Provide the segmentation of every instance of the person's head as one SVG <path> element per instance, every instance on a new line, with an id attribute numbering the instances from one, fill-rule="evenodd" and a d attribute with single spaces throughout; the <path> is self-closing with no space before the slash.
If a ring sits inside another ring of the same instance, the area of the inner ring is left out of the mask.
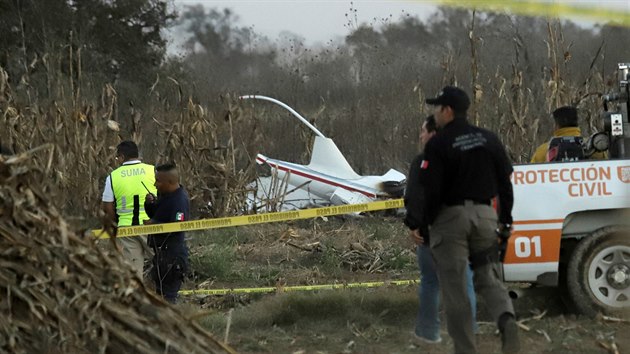
<path id="1" fill-rule="evenodd" d="M 169 193 L 173 192 L 179 188 L 179 174 L 175 164 L 174 163 L 170 163 L 157 166 L 156 169 L 155 182 L 155 186 L 160 193 Z"/>
<path id="2" fill-rule="evenodd" d="M 432 114 L 426 118 L 421 127 L 420 134 L 420 143 L 423 148 L 427 143 L 437 132 L 437 127 L 435 118 Z"/>
<path id="3" fill-rule="evenodd" d="M 571 106 L 563 106 L 553 111 L 552 115 L 555 123 L 556 129 L 568 127 L 578 127 L 578 113 L 576 108 Z"/>
<path id="4" fill-rule="evenodd" d="M 425 102 L 434 107 L 433 116 L 434 114 L 437 126 L 442 127 L 458 117 L 465 117 L 470 104 L 470 100 L 467 94 L 459 88 L 451 86 L 445 86 L 440 92 L 436 98 L 426 99 Z"/>
<path id="5" fill-rule="evenodd" d="M 135 159 L 137 159 L 139 155 L 138 146 L 132 141 L 122 141 L 117 147 L 116 153 L 116 157 L 119 162 L 123 162 Z"/>

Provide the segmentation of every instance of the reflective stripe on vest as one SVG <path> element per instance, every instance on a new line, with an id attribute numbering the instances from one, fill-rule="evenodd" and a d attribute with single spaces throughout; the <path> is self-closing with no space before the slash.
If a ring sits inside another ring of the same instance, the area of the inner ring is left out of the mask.
<path id="1" fill-rule="evenodd" d="M 111 173 L 110 178 L 114 195 L 116 207 L 116 213 L 118 216 L 118 226 L 141 225 L 143 221 L 149 219 L 144 209 L 144 203 L 147 192 L 146 186 L 150 192 L 156 195 L 154 166 L 142 163 L 136 163 L 134 164 L 122 165 Z"/>

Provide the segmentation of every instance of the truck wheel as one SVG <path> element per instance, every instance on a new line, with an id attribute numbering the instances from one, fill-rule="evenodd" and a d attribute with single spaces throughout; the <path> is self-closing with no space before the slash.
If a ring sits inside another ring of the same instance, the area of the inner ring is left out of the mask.
<path id="1" fill-rule="evenodd" d="M 580 313 L 593 317 L 599 313 L 614 314 L 623 312 L 627 313 L 630 309 L 630 235 L 627 230 L 613 227 L 606 227 L 594 232 L 580 241 L 573 253 L 569 262 L 567 272 L 567 285 L 570 296 Z"/>

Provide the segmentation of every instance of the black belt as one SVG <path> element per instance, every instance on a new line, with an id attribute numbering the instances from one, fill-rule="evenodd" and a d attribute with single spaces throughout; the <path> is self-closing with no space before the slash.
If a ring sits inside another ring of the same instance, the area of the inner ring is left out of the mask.
<path id="1" fill-rule="evenodd" d="M 476 200 L 466 199 L 464 200 L 459 200 L 445 203 L 446 206 L 461 206 L 465 205 L 466 202 L 472 202 L 473 205 L 485 205 L 490 206 L 491 204 L 491 199 L 481 200 Z"/>

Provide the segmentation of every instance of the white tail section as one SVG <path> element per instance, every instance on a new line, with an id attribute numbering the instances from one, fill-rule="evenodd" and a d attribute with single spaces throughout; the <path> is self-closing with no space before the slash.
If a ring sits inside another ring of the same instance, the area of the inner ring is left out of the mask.
<path id="1" fill-rule="evenodd" d="M 316 136 L 314 141 L 313 150 L 310 163 L 307 167 L 311 169 L 334 177 L 351 180 L 361 178 L 352 168 L 331 138 Z"/>

